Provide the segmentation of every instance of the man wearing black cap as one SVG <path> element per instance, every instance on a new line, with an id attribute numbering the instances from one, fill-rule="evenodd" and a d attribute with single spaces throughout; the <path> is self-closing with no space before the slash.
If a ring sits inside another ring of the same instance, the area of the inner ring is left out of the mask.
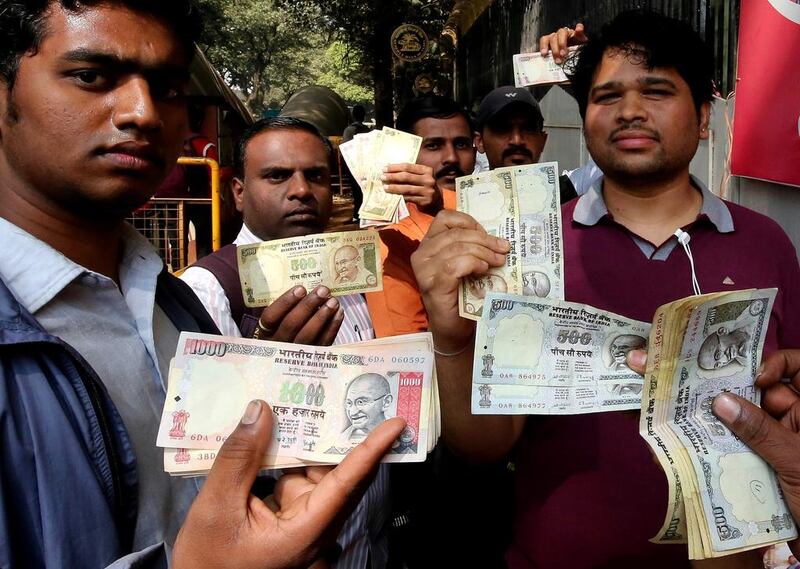
<path id="1" fill-rule="evenodd" d="M 528 89 L 504 86 L 493 90 L 481 102 L 477 115 L 478 129 L 476 136 L 476 144 L 478 151 L 485 154 L 491 169 L 509 166 L 531 164 L 538 162 L 547 140 L 547 133 L 543 132 L 544 120 L 539 105 Z"/>

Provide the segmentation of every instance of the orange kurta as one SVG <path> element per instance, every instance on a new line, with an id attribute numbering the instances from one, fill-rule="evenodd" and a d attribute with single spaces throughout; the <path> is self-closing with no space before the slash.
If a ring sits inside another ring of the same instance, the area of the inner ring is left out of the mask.
<path id="1" fill-rule="evenodd" d="M 367 293 L 366 298 L 376 337 L 382 337 L 426 331 L 428 330 L 428 322 L 418 286 L 412 270 L 410 258 L 426 234 L 433 220 L 432 216 L 420 212 L 414 204 L 407 204 L 410 215 L 396 224 L 386 227 L 379 232 L 381 240 L 381 255 L 383 266 L 383 290 L 379 292 Z M 444 209 L 456 209 L 456 192 L 449 190 L 443 190 Z"/>

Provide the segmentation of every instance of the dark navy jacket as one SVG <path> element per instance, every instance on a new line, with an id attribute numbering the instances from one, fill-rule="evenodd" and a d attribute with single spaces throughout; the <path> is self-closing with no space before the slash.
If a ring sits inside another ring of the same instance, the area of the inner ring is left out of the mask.
<path id="1" fill-rule="evenodd" d="M 48 334 L 18 302 L 0 279 L 0 568 L 54 568 L 99 569 L 130 553 L 136 511 L 137 479 L 135 456 L 123 423 L 100 380 L 79 354 L 61 340 Z M 178 330 L 217 333 L 216 327 L 188 286 L 163 270 L 157 282 L 156 301 Z M 144 554 L 130 556 L 130 561 L 122 562 L 114 567 L 152 567 L 166 564 L 163 548 L 156 547 Z"/>

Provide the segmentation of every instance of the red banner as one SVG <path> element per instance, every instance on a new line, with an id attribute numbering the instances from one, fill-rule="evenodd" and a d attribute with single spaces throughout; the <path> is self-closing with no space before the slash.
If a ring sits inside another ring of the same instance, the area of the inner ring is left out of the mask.
<path id="1" fill-rule="evenodd" d="M 732 157 L 732 174 L 800 186 L 800 0 L 741 0 L 738 64 Z"/>

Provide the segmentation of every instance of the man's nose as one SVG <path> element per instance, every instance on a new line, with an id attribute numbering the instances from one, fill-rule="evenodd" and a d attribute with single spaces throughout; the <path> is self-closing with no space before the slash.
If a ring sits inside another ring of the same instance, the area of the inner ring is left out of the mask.
<path id="1" fill-rule="evenodd" d="M 120 130 L 137 130 L 143 132 L 158 130 L 163 127 L 163 121 L 151 92 L 150 85 L 144 77 L 134 77 L 120 84 L 116 91 L 116 98 L 113 119 L 115 126 Z"/>
<path id="2" fill-rule="evenodd" d="M 312 194 L 311 189 L 305 174 L 301 171 L 295 171 L 289 180 L 289 188 L 287 194 L 287 199 L 296 199 L 301 200 L 308 199 Z"/>
<path id="3" fill-rule="evenodd" d="M 618 120 L 625 122 L 643 121 L 647 120 L 647 112 L 638 93 L 634 92 L 624 94 L 618 107 Z"/>
<path id="4" fill-rule="evenodd" d="M 458 162 L 458 158 L 454 144 L 451 142 L 445 145 L 443 149 L 443 154 L 441 159 L 442 165 L 448 166 Z"/>
<path id="5" fill-rule="evenodd" d="M 511 127 L 509 143 L 513 145 L 520 146 L 525 146 L 525 141 L 521 127 L 515 126 Z"/>

